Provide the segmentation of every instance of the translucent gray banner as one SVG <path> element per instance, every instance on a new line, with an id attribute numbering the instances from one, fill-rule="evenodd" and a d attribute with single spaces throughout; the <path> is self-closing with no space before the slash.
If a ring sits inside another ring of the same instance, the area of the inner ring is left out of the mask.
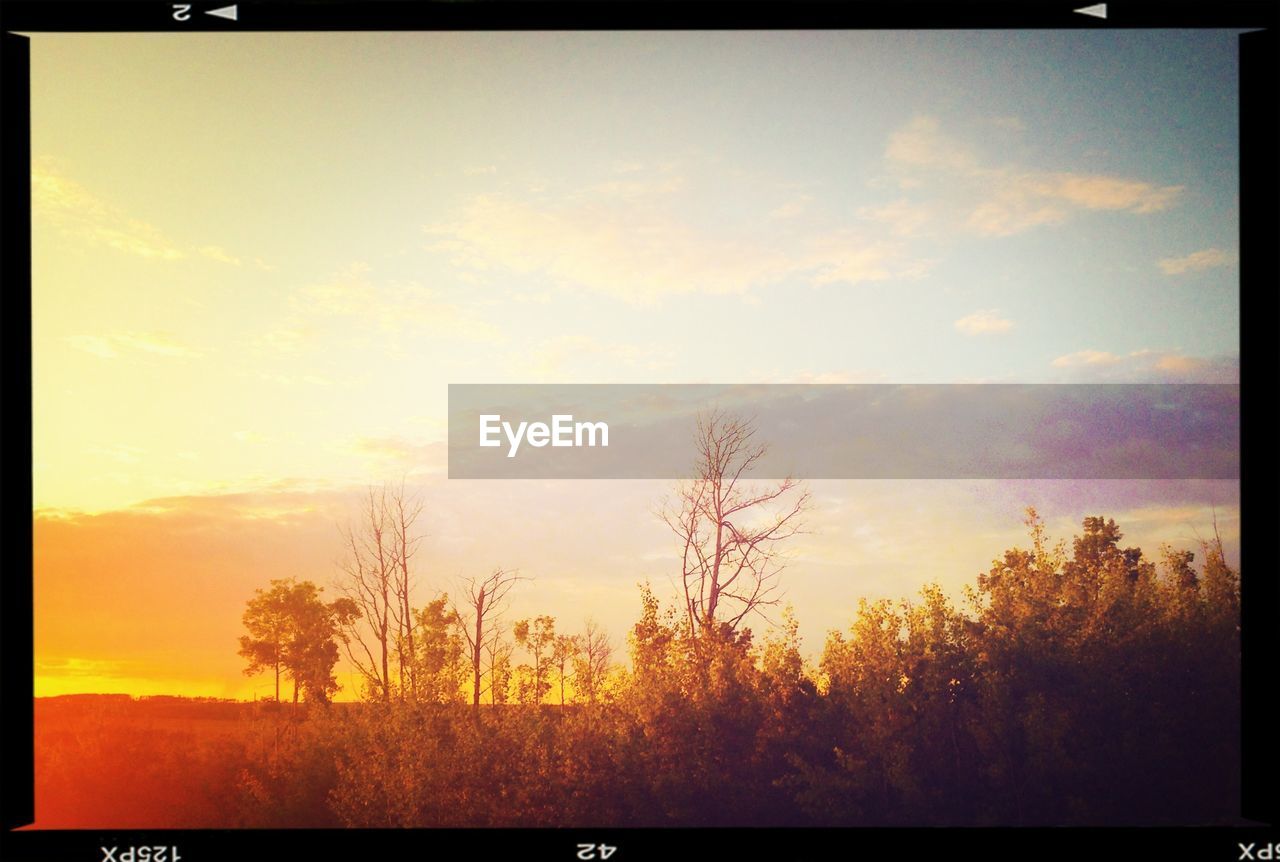
<path id="1" fill-rule="evenodd" d="M 765 385 L 533 384 L 450 384 L 448 465 L 450 479 L 667 479 L 691 477 L 696 460 L 695 433 L 697 417 L 715 412 L 752 422 L 756 440 L 769 448 L 750 475 L 756 478 L 878 479 L 1239 479 L 1239 388 L 1238 384 L 993 385 L 769 384 Z"/>

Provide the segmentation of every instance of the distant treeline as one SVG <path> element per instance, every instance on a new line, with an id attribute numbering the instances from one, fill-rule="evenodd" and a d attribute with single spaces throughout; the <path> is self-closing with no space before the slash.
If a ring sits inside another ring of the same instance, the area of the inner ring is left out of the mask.
<path id="1" fill-rule="evenodd" d="M 1155 559 L 1126 546 L 1114 521 L 1089 517 L 1071 546 L 1051 545 L 1031 512 L 1031 547 L 1007 551 L 971 584 L 958 607 L 934 586 L 913 601 L 862 602 L 848 631 L 831 633 L 815 666 L 804 661 L 793 617 L 761 640 L 744 627 L 692 627 L 687 613 L 642 589 L 640 617 L 629 634 L 630 663 L 593 682 L 592 696 L 566 708 L 533 677 L 534 696 L 499 708 L 472 708 L 465 650 L 437 651 L 430 673 L 452 685 L 415 684 L 415 694 L 351 705 L 316 703 L 242 708 L 236 732 L 218 733 L 173 719 L 145 724 L 145 703 L 107 718 L 82 711 L 37 722 L 37 816 L 41 825 L 262 827 L 1179 824 L 1231 823 L 1239 811 L 1239 581 L 1215 537 L 1199 555 L 1165 549 Z"/>

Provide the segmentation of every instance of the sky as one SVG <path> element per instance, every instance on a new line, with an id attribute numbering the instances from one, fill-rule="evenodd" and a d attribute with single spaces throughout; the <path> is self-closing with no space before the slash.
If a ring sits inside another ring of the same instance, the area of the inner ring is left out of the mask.
<path id="1" fill-rule="evenodd" d="M 605 623 L 619 650 L 639 608 L 636 582 L 670 583 L 676 548 L 652 512 L 669 488 L 664 482 L 465 482 L 444 477 L 448 383 L 1238 382 L 1236 33 L 1225 31 L 1066 30 L 1034 32 L 37 34 L 32 37 L 34 488 L 37 694 L 97 690 L 251 697 L 264 681 L 244 679 L 234 648 L 244 601 L 273 576 L 333 580 L 339 532 L 366 484 L 403 480 L 428 503 L 420 598 L 501 564 L 535 577 L 512 614 L 555 613 L 571 629 L 588 613 Z M 813 531 L 796 542 L 786 584 L 811 653 L 829 629 L 849 624 L 858 596 L 907 596 L 935 578 L 954 591 L 1022 537 L 1021 507 L 1038 504 L 1059 536 L 1069 538 L 1084 515 L 1105 512 L 1151 554 L 1161 542 L 1192 548 L 1216 520 L 1233 554 L 1239 543 L 1236 482 L 814 482 Z"/>

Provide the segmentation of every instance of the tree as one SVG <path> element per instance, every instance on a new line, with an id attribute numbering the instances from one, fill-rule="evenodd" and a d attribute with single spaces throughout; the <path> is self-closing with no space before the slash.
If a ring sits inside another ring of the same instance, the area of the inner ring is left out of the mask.
<path id="1" fill-rule="evenodd" d="M 280 679 L 283 673 L 294 680 L 293 701 L 297 703 L 300 692 L 309 701 L 326 701 L 339 687 L 332 673 L 339 656 L 337 643 L 342 628 L 350 625 L 360 612 L 353 602 L 344 597 L 327 604 L 319 598 L 323 589 L 308 581 L 299 582 L 295 579 L 274 579 L 269 590 L 258 589 L 248 603 L 242 619 L 249 634 L 241 637 L 239 653 L 250 663 L 244 674 L 253 676 L 267 669 L 273 670 L 275 682 L 275 701 L 279 701 Z"/>
<path id="2" fill-rule="evenodd" d="M 518 573 L 497 568 L 483 578 L 473 576 L 463 584 L 463 599 L 461 607 L 455 603 L 452 607 L 458 627 L 464 638 L 472 670 L 472 705 L 477 718 L 482 691 L 482 660 L 487 650 L 496 659 L 495 642 L 499 635 L 499 621 L 507 595 L 516 582 L 523 579 Z"/>
<path id="3" fill-rule="evenodd" d="M 345 550 L 338 587 L 360 610 L 359 622 L 353 622 L 346 632 L 347 655 L 352 664 L 363 676 L 372 696 L 389 702 L 394 690 L 392 669 L 394 664 L 401 698 L 411 694 L 413 687 L 414 628 L 416 621 L 411 609 L 410 595 L 412 588 L 411 563 L 421 538 L 412 532 L 422 506 L 416 499 L 407 498 L 403 487 L 384 486 L 380 489 L 368 489 L 357 520 L 342 530 Z"/>
<path id="4" fill-rule="evenodd" d="M 415 658 L 418 654 L 415 648 L 415 623 L 417 618 L 411 610 L 411 592 L 414 585 L 411 570 L 411 564 L 422 537 L 412 532 L 422 511 L 422 502 L 415 498 L 406 498 L 403 485 L 389 493 L 384 491 L 383 499 L 391 532 L 392 559 L 394 568 L 393 589 L 395 599 L 393 614 L 398 629 L 396 639 L 401 692 L 416 698 Z"/>
<path id="5" fill-rule="evenodd" d="M 517 621 L 513 629 L 515 640 L 528 651 L 533 662 L 530 668 L 529 691 L 522 699 L 535 704 L 540 704 L 551 686 L 547 678 L 552 656 L 553 646 L 556 640 L 555 629 L 555 621 L 553 617 L 543 615 L 530 620 Z"/>
<path id="6" fill-rule="evenodd" d="M 463 642 L 458 630 L 456 615 L 450 608 L 447 595 L 442 595 L 416 612 L 417 646 L 417 657 L 412 677 L 415 681 L 414 694 L 416 698 L 439 703 L 457 702 L 461 694 L 463 680 L 467 672 Z"/>
<path id="7" fill-rule="evenodd" d="M 592 619 L 588 619 L 580 643 L 581 648 L 574 660 L 575 689 L 591 703 L 596 703 L 612 654 L 612 647 L 607 633 Z"/>
<path id="8" fill-rule="evenodd" d="M 508 690 L 512 676 L 512 667 L 511 658 L 514 651 L 514 644 L 503 638 L 503 628 L 499 623 L 492 626 L 484 647 L 484 652 L 488 662 L 489 690 L 492 704 L 506 703 Z"/>
<path id="9" fill-rule="evenodd" d="M 681 577 L 687 633 L 692 639 L 708 633 L 731 636 L 751 613 L 763 614 L 764 607 L 777 604 L 778 576 L 784 566 L 780 545 L 802 531 L 801 516 L 810 503 L 810 494 L 791 476 L 768 486 L 748 485 L 747 476 L 766 454 L 767 446 L 756 441 L 753 424 L 717 411 L 697 419 L 695 438 L 697 455 L 692 479 L 677 486 L 675 498 L 666 502 L 660 517 L 677 536 L 681 549 Z"/>
<path id="10" fill-rule="evenodd" d="M 569 667 L 575 663 L 582 650 L 582 641 L 580 637 L 568 635 L 557 635 L 554 641 L 552 649 L 551 662 L 556 667 L 559 686 L 560 706 L 565 706 L 565 685 L 568 675 Z"/>

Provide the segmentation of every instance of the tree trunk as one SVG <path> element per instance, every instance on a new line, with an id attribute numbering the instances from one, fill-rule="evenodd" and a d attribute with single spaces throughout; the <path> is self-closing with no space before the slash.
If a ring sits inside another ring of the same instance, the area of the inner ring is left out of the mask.
<path id="1" fill-rule="evenodd" d="M 280 700 L 280 664 L 278 660 L 274 664 L 275 672 L 275 700 L 278 704 Z"/>
<path id="2" fill-rule="evenodd" d="M 475 628 L 475 648 L 473 654 L 473 706 L 478 714 L 481 692 L 481 651 L 482 619 L 479 613 L 477 613 Z"/>
<path id="3" fill-rule="evenodd" d="M 402 520 L 400 541 L 402 550 L 401 559 L 401 574 L 403 590 L 403 612 L 406 646 L 409 663 L 408 668 L 408 674 L 409 688 L 415 700 L 417 691 L 415 662 L 416 656 L 413 632 L 413 618 L 410 605 L 409 590 L 409 576 L 407 556 L 407 534 Z"/>
<path id="4" fill-rule="evenodd" d="M 475 607 L 475 624 L 473 658 L 473 710 L 474 716 L 478 721 L 481 690 L 481 655 L 483 644 L 483 622 L 485 607 L 485 590 L 481 587 Z"/>
<path id="5" fill-rule="evenodd" d="M 388 647 L 388 630 L 385 616 L 382 622 L 380 632 L 383 698 L 384 702 L 390 702 L 390 687 Z"/>

